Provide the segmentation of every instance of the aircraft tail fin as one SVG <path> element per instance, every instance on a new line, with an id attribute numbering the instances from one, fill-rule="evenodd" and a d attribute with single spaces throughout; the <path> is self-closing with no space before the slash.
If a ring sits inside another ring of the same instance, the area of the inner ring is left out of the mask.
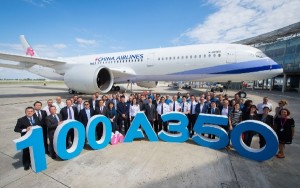
<path id="1" fill-rule="evenodd" d="M 23 49 L 24 47 L 25 53 L 27 56 L 35 57 L 39 57 L 38 56 L 37 54 L 34 50 L 29 44 L 26 39 L 24 35 L 20 35 L 20 40 L 22 44 Z"/>

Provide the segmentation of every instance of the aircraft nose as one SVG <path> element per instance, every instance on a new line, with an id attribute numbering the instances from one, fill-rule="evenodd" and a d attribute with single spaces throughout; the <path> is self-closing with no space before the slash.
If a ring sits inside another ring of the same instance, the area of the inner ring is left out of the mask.
<path id="1" fill-rule="evenodd" d="M 270 71 L 273 72 L 273 73 L 278 75 L 283 73 L 283 67 L 279 64 L 277 63 L 272 59 L 268 57 L 267 60 L 270 66 Z"/>

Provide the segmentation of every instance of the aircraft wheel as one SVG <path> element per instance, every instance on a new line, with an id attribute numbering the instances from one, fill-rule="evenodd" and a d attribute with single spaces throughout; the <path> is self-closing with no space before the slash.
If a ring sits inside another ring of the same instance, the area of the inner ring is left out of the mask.
<path id="1" fill-rule="evenodd" d="M 247 94 L 245 93 L 247 92 L 241 91 L 237 94 L 239 94 L 240 98 L 246 98 Z"/>
<path id="2" fill-rule="evenodd" d="M 116 87 L 114 86 L 112 86 L 111 91 L 115 91 L 116 89 Z"/>
<path id="3" fill-rule="evenodd" d="M 74 90 L 70 89 L 69 90 L 69 94 L 74 94 L 76 92 Z"/>
<path id="4" fill-rule="evenodd" d="M 117 90 L 115 91 L 120 91 L 120 87 L 118 86 L 117 85 L 115 89 Z"/>

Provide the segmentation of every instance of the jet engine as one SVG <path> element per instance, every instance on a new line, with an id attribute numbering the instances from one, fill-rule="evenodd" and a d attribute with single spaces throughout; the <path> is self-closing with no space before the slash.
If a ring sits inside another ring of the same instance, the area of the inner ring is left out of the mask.
<path id="1" fill-rule="evenodd" d="M 87 65 L 85 66 L 75 66 L 69 70 L 65 72 L 64 79 L 65 84 L 72 90 L 75 91 L 85 93 L 91 93 L 98 92 L 105 93 L 109 91 L 112 87 L 114 80 L 113 74 L 111 72 L 108 68 L 104 67 L 98 67 Z"/>
<path id="2" fill-rule="evenodd" d="M 136 84 L 141 87 L 148 88 L 155 88 L 157 86 L 158 82 L 159 81 L 140 81 L 142 82 L 137 82 Z"/>

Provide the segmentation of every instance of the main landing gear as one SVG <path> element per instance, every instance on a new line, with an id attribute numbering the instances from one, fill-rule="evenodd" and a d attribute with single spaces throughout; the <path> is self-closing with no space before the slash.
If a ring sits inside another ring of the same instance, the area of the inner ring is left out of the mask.
<path id="1" fill-rule="evenodd" d="M 69 89 L 69 94 L 75 94 L 77 92 L 71 89 Z"/>
<path id="2" fill-rule="evenodd" d="M 120 91 L 120 87 L 118 86 L 112 86 L 111 91 Z"/>

